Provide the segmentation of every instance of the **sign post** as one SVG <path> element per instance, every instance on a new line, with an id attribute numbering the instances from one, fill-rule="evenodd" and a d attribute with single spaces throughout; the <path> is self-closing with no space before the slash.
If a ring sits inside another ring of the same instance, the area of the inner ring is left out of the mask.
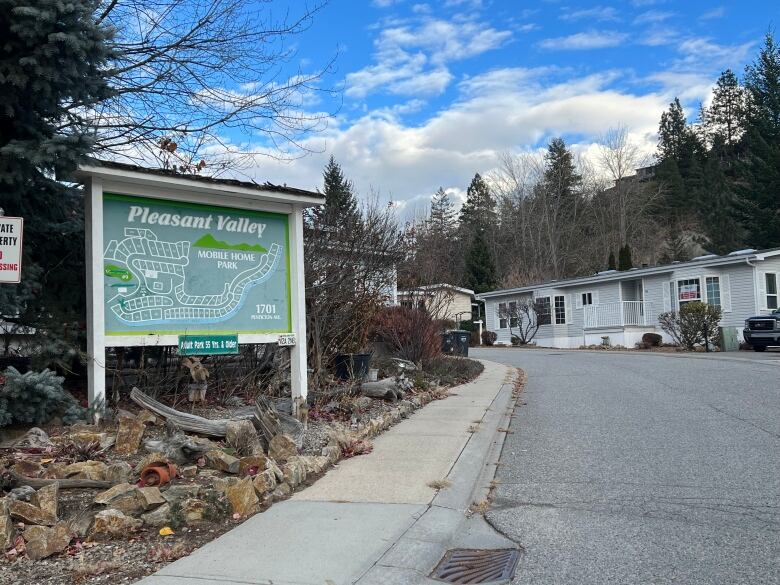
<path id="1" fill-rule="evenodd" d="M 23 230 L 23 218 L 15 217 L 9 217 L 3 216 L 0 212 L 0 283 L 21 283 L 22 250 Z"/>
<path id="2" fill-rule="evenodd" d="M 105 398 L 105 347 L 176 345 L 181 355 L 219 355 L 239 352 L 240 343 L 275 343 L 291 346 L 291 374 L 293 398 L 307 396 L 305 305 L 303 258 L 303 208 L 323 203 L 321 194 L 289 188 L 179 175 L 115 163 L 96 162 L 80 168 L 76 177 L 85 184 L 87 247 L 89 404 L 100 404 Z"/>

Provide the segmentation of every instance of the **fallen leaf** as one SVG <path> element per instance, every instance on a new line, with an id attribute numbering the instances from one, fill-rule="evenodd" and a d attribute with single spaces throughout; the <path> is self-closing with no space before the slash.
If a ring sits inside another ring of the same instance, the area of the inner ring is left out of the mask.
<path id="1" fill-rule="evenodd" d="M 175 534 L 173 530 L 169 527 L 167 526 L 165 527 L 164 527 L 159 530 L 159 534 L 162 536 L 170 536 Z"/>

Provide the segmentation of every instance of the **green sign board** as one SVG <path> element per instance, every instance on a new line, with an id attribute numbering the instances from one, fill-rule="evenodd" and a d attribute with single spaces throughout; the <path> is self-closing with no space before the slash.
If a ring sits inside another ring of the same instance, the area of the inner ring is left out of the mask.
<path id="1" fill-rule="evenodd" d="M 289 228 L 288 215 L 105 193 L 103 198 L 105 335 L 182 335 L 192 340 L 196 336 L 285 333 L 291 332 L 291 305 L 289 271 Z"/>
<path id="2" fill-rule="evenodd" d="M 202 335 L 196 336 L 179 336 L 178 351 L 180 355 L 217 355 L 238 354 L 238 335 L 214 335 L 210 336 Z"/>

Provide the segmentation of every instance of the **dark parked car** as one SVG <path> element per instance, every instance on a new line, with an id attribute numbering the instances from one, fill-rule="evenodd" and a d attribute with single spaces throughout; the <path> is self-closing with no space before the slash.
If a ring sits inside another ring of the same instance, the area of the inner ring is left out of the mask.
<path id="1" fill-rule="evenodd" d="M 759 316 L 751 317 L 746 320 L 743 334 L 745 341 L 751 345 L 755 351 L 760 352 L 765 351 L 768 346 L 780 346 L 780 309 L 776 309 L 771 314 Z"/>

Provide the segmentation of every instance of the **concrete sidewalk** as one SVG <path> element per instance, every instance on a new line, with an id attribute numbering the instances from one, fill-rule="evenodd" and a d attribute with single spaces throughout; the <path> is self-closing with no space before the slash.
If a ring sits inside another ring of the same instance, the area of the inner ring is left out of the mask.
<path id="1" fill-rule="evenodd" d="M 454 396 L 431 403 L 375 439 L 373 453 L 343 461 L 312 486 L 258 514 L 216 540 L 140 582 L 144 585 L 216 584 L 221 583 L 299 585 L 393 584 L 438 583 L 427 578 L 446 550 L 453 547 L 507 548 L 515 545 L 492 532 L 478 516 L 468 521 L 466 511 L 473 501 L 483 498 L 493 474 L 504 435 L 496 430 L 508 424 L 511 408 L 513 369 L 485 360 L 485 371 L 476 381 L 453 389 Z M 446 478 L 452 486 L 438 492 L 426 484 Z"/>

